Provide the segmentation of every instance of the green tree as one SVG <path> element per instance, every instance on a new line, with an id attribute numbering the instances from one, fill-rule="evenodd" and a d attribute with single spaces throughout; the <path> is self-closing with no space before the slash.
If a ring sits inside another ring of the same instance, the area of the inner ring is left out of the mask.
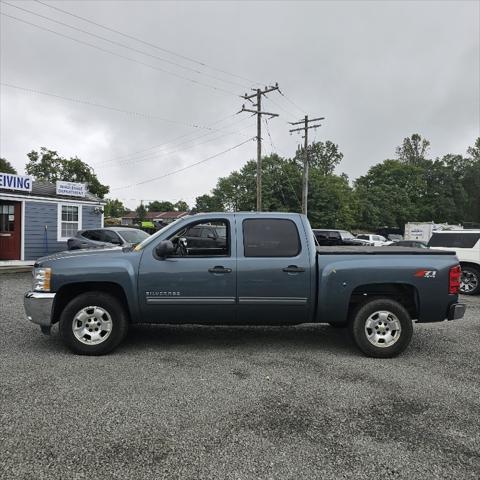
<path id="1" fill-rule="evenodd" d="M 353 224 L 354 204 L 353 192 L 345 175 L 338 176 L 333 174 L 331 168 L 327 170 L 325 164 L 314 162 L 310 171 L 309 217 L 314 226 L 349 228 Z M 282 158 L 275 154 L 262 158 L 262 198 L 264 211 L 272 211 L 299 212 L 301 208 L 302 168 L 297 156 L 294 160 Z M 256 207 L 256 161 L 248 161 L 240 171 L 234 171 L 228 176 L 219 179 L 216 186 L 210 195 L 203 195 L 196 198 L 196 211 L 254 211 Z M 337 147 L 337 159 L 340 154 Z"/>
<path id="2" fill-rule="evenodd" d="M 429 221 L 433 218 L 419 218 L 417 214 L 419 210 L 418 206 L 423 200 L 425 189 L 424 180 L 424 171 L 423 167 L 405 163 L 399 160 L 387 160 L 370 168 L 366 175 L 360 177 L 354 182 L 355 189 L 356 205 L 355 222 L 358 227 L 374 229 L 382 226 L 395 227 L 402 227 L 408 221 Z"/>
<path id="3" fill-rule="evenodd" d="M 174 210 L 181 212 L 184 212 L 189 211 L 190 208 L 186 202 L 182 200 L 178 200 L 174 205 Z"/>
<path id="4" fill-rule="evenodd" d="M 224 211 L 223 206 L 217 197 L 213 195 L 204 194 L 200 196 L 196 197 L 195 205 L 195 209 L 198 213 L 205 212 L 219 212 Z"/>
<path id="5" fill-rule="evenodd" d="M 0 172 L 3 173 L 17 174 L 17 172 L 15 168 L 13 167 L 9 161 L 5 159 L 0 157 Z"/>
<path id="6" fill-rule="evenodd" d="M 116 199 L 108 199 L 107 198 L 106 203 L 104 210 L 105 217 L 111 217 L 115 218 L 122 217 L 125 213 L 126 210 L 123 204 L 120 200 Z"/>
<path id="7" fill-rule="evenodd" d="M 173 203 L 172 203 L 168 201 L 153 201 L 148 204 L 146 208 L 150 212 L 159 212 L 174 211 L 175 208 Z"/>
<path id="8" fill-rule="evenodd" d="M 423 138 L 419 134 L 415 133 L 408 137 L 404 138 L 402 145 L 396 148 L 396 153 L 399 159 L 404 162 L 409 164 L 416 165 L 421 164 L 425 160 L 430 146 L 430 142 Z"/>
<path id="9" fill-rule="evenodd" d="M 101 183 L 98 179 L 92 167 L 91 167 L 77 157 L 73 157 L 68 159 L 58 156 L 58 152 L 41 147 L 40 152 L 32 151 L 26 155 L 30 159 L 26 165 L 26 172 L 37 180 L 42 180 L 50 182 L 63 181 L 86 183 L 90 192 L 102 199 L 109 191 L 109 187 Z"/>
<path id="10" fill-rule="evenodd" d="M 136 213 L 138 218 L 140 222 L 144 221 L 146 218 L 147 210 L 143 204 L 142 202 L 136 209 Z"/>
<path id="11" fill-rule="evenodd" d="M 330 175 L 334 173 L 335 168 L 339 165 L 343 158 L 343 153 L 340 152 L 338 145 L 330 141 L 326 141 L 325 143 L 321 142 L 313 142 L 308 148 L 309 165 L 323 175 Z M 296 153 L 296 160 L 303 165 L 305 147 L 300 147 Z"/>
<path id="12" fill-rule="evenodd" d="M 480 137 L 478 137 L 475 141 L 474 145 L 467 148 L 467 153 L 471 159 L 475 161 L 479 161 L 480 159 Z"/>

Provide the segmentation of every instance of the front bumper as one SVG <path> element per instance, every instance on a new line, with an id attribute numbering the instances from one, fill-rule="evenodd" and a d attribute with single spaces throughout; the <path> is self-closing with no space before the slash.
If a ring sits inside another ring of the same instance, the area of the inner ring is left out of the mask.
<path id="1" fill-rule="evenodd" d="M 448 315 L 448 320 L 454 320 L 463 318 L 466 310 L 466 305 L 464 304 L 454 303 L 456 304 L 452 304 L 449 308 Z"/>
<path id="2" fill-rule="evenodd" d="M 24 306 L 27 317 L 28 320 L 43 327 L 50 327 L 51 325 L 53 305 L 55 293 L 47 293 L 30 291 L 25 293 L 24 298 Z"/>

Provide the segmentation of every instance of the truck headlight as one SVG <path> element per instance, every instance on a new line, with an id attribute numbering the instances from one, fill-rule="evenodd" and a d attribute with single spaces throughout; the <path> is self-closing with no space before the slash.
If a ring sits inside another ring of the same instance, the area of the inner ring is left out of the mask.
<path id="1" fill-rule="evenodd" d="M 49 292 L 51 287 L 51 268 L 35 268 L 33 271 L 33 290 L 43 292 Z"/>

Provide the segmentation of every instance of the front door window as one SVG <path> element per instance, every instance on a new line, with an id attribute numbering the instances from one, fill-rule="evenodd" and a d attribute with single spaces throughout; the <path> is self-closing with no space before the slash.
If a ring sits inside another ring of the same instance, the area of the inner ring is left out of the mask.
<path id="1" fill-rule="evenodd" d="M 15 227 L 15 209 L 14 205 L 10 204 L 0 204 L 0 232 L 10 232 L 14 231 Z"/>

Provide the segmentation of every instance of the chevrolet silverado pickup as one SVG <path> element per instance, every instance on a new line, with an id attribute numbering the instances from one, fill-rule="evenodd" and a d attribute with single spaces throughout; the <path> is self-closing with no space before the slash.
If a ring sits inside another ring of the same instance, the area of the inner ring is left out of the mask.
<path id="1" fill-rule="evenodd" d="M 49 333 L 52 325 L 58 323 L 60 334 L 68 348 L 79 354 L 96 355 L 107 353 L 119 345 L 127 333 L 129 323 L 236 325 L 288 325 L 306 323 L 327 323 L 335 327 L 347 327 L 359 349 L 366 355 L 376 357 L 393 357 L 406 349 L 412 337 L 413 322 L 435 322 L 462 318 L 466 307 L 458 301 L 461 271 L 455 252 L 395 247 L 318 247 L 306 216 L 292 213 L 209 213 L 185 217 L 172 223 L 133 248 L 114 248 L 70 251 L 40 258 L 33 268 L 33 289 L 25 294 L 24 301 L 27 318 L 40 326 L 43 333 Z M 189 238 L 213 230 L 222 232 L 223 242 L 196 242 L 194 247 L 189 246 Z"/>

